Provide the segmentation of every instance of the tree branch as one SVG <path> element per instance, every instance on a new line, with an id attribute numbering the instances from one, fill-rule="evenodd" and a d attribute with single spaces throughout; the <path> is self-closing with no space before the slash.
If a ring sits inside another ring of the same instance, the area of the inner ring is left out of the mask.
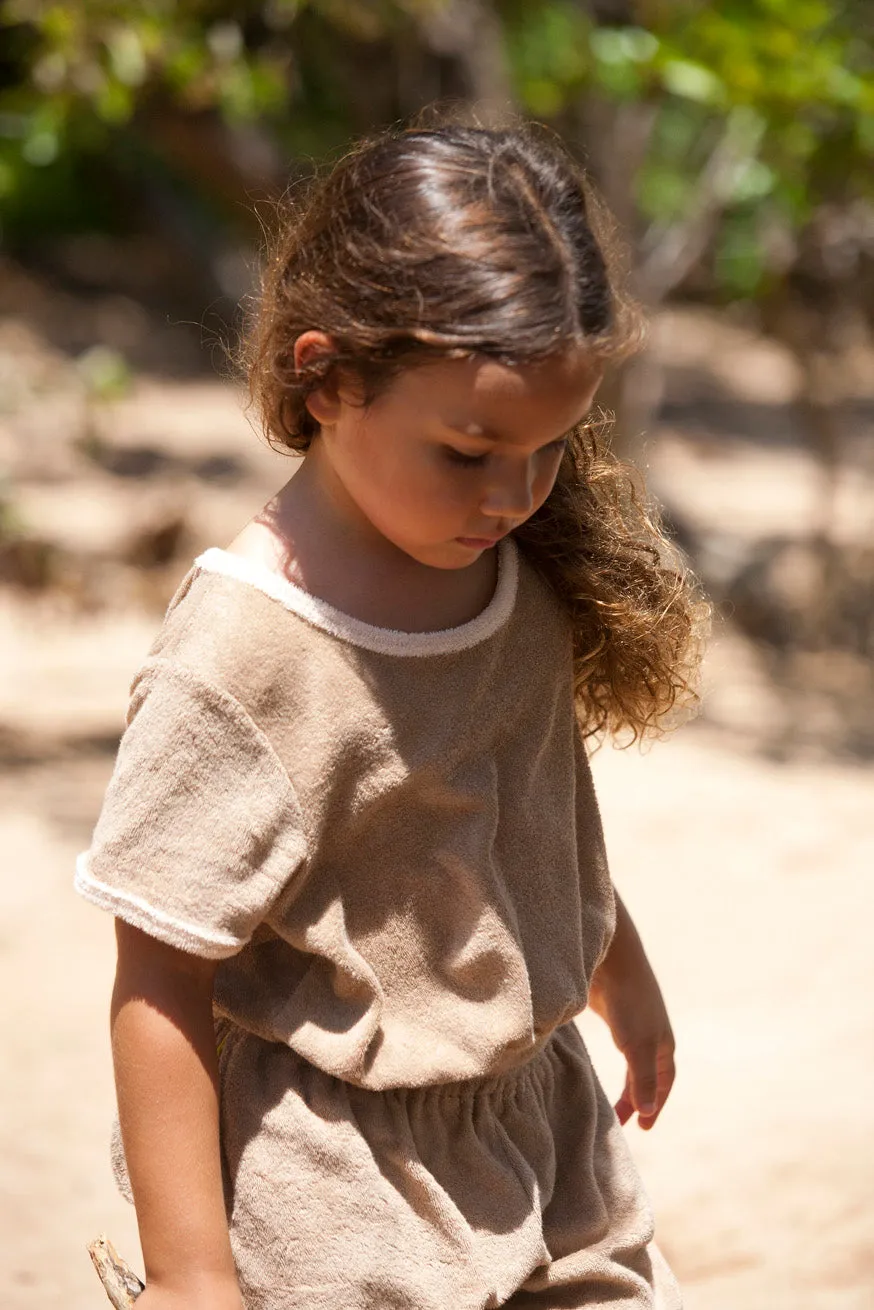
<path id="1" fill-rule="evenodd" d="M 695 192 L 683 218 L 665 228 L 652 227 L 642 242 L 643 256 L 635 272 L 635 284 L 638 293 L 649 306 L 656 306 L 681 282 L 707 248 L 717 220 L 734 189 L 739 168 L 755 150 L 761 133 L 760 123 L 736 112 L 729 115 L 724 132 L 718 141 L 700 175 Z"/>
<path id="2" fill-rule="evenodd" d="M 131 1310 L 137 1297 L 144 1289 L 144 1284 L 118 1254 L 113 1245 L 105 1235 L 101 1235 L 87 1246 L 88 1251 L 114 1310 Z"/>

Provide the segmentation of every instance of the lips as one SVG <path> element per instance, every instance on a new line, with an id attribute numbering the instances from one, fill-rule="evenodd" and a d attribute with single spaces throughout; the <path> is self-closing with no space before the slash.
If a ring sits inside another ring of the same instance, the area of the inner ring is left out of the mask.
<path id="1" fill-rule="evenodd" d="M 480 542 L 487 542 L 490 544 L 495 544 L 508 534 L 510 529 L 504 531 L 496 534 L 466 534 L 458 540 L 468 540 Z"/>

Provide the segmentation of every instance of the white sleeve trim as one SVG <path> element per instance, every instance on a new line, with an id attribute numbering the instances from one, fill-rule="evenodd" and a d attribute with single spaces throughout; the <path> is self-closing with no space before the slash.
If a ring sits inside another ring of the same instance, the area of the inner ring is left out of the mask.
<path id="1" fill-rule="evenodd" d="M 110 887 L 92 876 L 89 869 L 88 851 L 77 856 L 74 889 L 87 900 L 169 945 L 199 956 L 214 959 L 227 958 L 239 952 L 248 941 L 176 918 L 154 907 L 137 895 Z"/>

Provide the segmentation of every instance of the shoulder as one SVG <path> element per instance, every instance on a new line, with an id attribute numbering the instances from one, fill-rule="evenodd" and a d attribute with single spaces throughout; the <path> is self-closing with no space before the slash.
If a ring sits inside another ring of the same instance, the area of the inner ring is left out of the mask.
<path id="1" fill-rule="evenodd" d="M 489 680 L 490 693 L 506 724 L 518 724 L 524 718 L 530 731 L 539 732 L 535 725 L 541 718 L 546 722 L 559 704 L 571 705 L 573 693 L 573 662 L 572 629 L 569 615 L 550 583 L 533 565 L 521 545 L 517 544 L 517 583 L 515 601 L 509 620 L 482 653 L 481 661 Z"/>
<path id="2" fill-rule="evenodd" d="M 518 627 L 528 630 L 535 629 L 543 645 L 551 640 L 555 642 L 557 650 L 571 640 L 572 626 L 570 615 L 551 583 L 534 564 L 522 544 L 516 543 L 517 566 L 518 570 L 517 599 L 514 614 Z"/>
<path id="3" fill-rule="evenodd" d="M 207 551 L 193 562 L 170 601 L 143 667 L 163 666 L 208 685 L 233 698 L 256 719 L 269 714 L 271 705 L 288 700 L 300 683 L 302 669 L 325 660 L 325 653 L 314 649 L 320 634 L 264 591 L 245 582 L 232 568 L 216 568 L 216 557 Z M 241 558 L 218 550 L 219 562 Z"/>

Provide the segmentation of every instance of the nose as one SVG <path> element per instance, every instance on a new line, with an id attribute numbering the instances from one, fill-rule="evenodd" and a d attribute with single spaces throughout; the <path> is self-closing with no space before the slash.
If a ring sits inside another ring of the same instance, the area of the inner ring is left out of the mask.
<path id="1" fill-rule="evenodd" d="M 483 514 L 489 517 L 500 519 L 523 519 L 532 513 L 535 503 L 534 490 L 535 474 L 531 461 L 524 461 L 521 466 L 516 468 L 508 467 L 499 472 L 495 472 L 487 485 L 480 507 Z"/>

